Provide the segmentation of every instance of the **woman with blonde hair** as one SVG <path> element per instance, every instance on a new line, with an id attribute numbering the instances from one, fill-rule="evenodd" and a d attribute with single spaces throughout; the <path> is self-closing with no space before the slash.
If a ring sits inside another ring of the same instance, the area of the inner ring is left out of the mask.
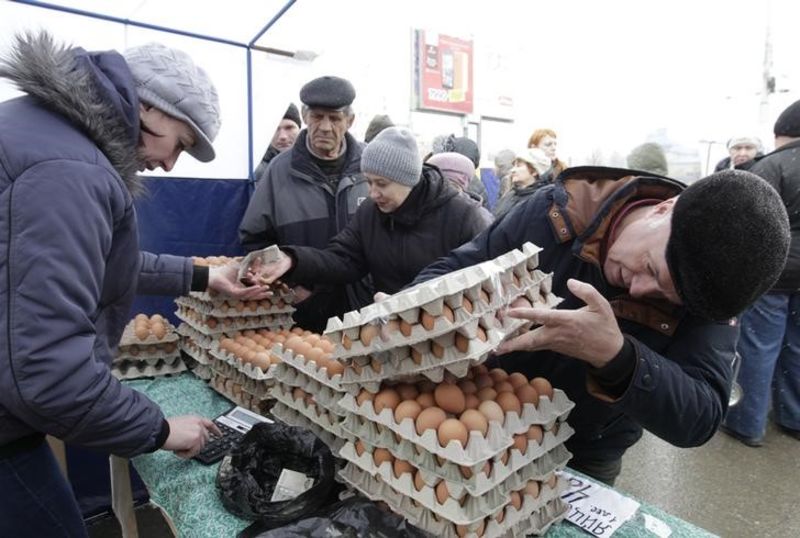
<path id="1" fill-rule="evenodd" d="M 557 136 L 556 132 L 548 128 L 534 130 L 528 142 L 528 148 L 538 148 L 542 150 L 551 161 L 552 167 L 543 178 L 545 180 L 555 179 L 568 165 L 556 157 L 557 143 Z"/>

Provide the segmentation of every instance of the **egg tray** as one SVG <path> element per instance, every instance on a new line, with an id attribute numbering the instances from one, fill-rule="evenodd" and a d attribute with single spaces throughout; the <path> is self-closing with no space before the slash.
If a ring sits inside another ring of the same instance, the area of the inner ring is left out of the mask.
<path id="1" fill-rule="evenodd" d="M 150 333 L 144 340 L 138 338 L 135 334 L 134 323 L 130 321 L 124 329 L 120 340 L 119 347 L 132 345 L 147 346 L 163 344 L 173 342 L 177 342 L 179 336 L 175 331 L 175 327 L 167 322 L 162 323 L 166 329 L 165 336 L 159 339 Z"/>
<path id="2" fill-rule="evenodd" d="M 218 335 L 209 335 L 199 331 L 184 321 L 177 326 L 177 333 L 184 338 L 181 340 L 190 339 L 197 345 L 202 348 L 209 349 L 213 346 L 214 342 L 218 341 Z"/>
<path id="3" fill-rule="evenodd" d="M 506 538 L 545 533 L 550 526 L 566 517 L 569 506 L 560 497 L 567 489 L 566 481 L 559 476 L 555 488 L 544 485 L 538 497 L 534 499 L 529 495 L 524 495 L 524 500 L 519 510 L 507 505 L 504 510 L 505 516 L 502 523 L 497 523 L 494 518 L 489 518 L 482 536 L 486 538 Z M 339 477 L 346 483 L 372 500 L 385 502 L 394 511 L 421 529 L 443 538 L 457 538 L 453 521 L 424 507 L 416 500 L 397 491 L 379 477 L 373 477 L 349 462 L 339 473 Z M 484 519 L 482 518 L 466 524 L 471 531 L 465 536 L 476 537 L 475 530 Z"/>
<path id="4" fill-rule="evenodd" d="M 230 300 L 236 300 L 217 292 L 212 294 L 207 291 L 191 291 L 188 296 L 200 301 L 208 303 L 220 304 L 225 301 Z M 279 287 L 271 288 L 273 295 L 268 298 L 271 302 L 276 303 L 281 300 L 288 304 L 293 304 L 296 300 L 296 295 L 292 289 L 284 290 Z"/>
<path id="5" fill-rule="evenodd" d="M 180 359 L 180 350 L 176 349 L 175 352 L 168 354 L 162 354 L 155 356 L 135 356 L 117 355 L 112 361 L 112 366 L 126 367 L 129 365 L 138 365 L 145 364 L 153 366 L 163 361 L 172 364 L 176 359 Z"/>
<path id="6" fill-rule="evenodd" d="M 251 329 L 261 329 L 290 328 L 294 323 L 291 315 L 283 314 L 256 316 L 245 318 L 221 318 L 225 322 L 220 322 L 212 329 L 206 325 L 187 317 L 180 309 L 174 313 L 178 318 L 190 327 L 206 336 L 213 337 L 221 335 L 224 333 L 229 333 Z"/>
<path id="7" fill-rule="evenodd" d="M 338 402 L 341 398 L 343 393 L 321 383 L 316 379 L 311 377 L 305 373 L 284 362 L 277 365 L 274 374 L 276 381 L 284 386 L 301 388 L 305 391 L 313 394 L 316 402 L 321 406 L 326 408 L 336 415 L 343 417 L 347 412 L 339 406 Z"/>
<path id="8" fill-rule="evenodd" d="M 237 371 L 242 373 L 247 377 L 257 381 L 262 381 L 272 379 L 274 371 L 276 365 L 271 365 L 265 370 L 260 367 L 244 361 L 240 358 L 220 350 L 212 348 L 209 352 L 210 355 L 219 361 L 229 364 Z"/>
<path id="9" fill-rule="evenodd" d="M 336 324 L 336 318 L 330 318 L 325 334 L 328 339 L 336 343 L 334 357 L 342 360 L 355 356 L 372 354 L 398 347 L 434 339 L 456 329 L 463 328 L 461 332 L 469 338 L 475 338 L 479 319 L 493 318 L 497 310 L 519 297 L 524 295 L 532 301 L 539 300 L 541 290 L 546 287 L 544 295 L 551 293 L 549 289 L 550 285 L 542 286 L 550 277 L 536 270 L 536 278 L 519 289 L 496 287 L 489 305 L 478 299 L 473 302 L 473 312 L 467 312 L 463 307 L 453 308 L 453 322 L 440 314 L 446 298 L 442 297 L 422 306 L 404 310 L 398 313 L 388 313 L 385 317 L 372 319 L 365 324 L 330 331 L 331 324 Z M 363 327 L 370 325 L 384 325 L 383 329 L 365 345 L 360 338 Z M 435 317 L 431 329 L 426 329 L 420 322 L 420 308 Z M 403 334 L 400 329 L 398 318 L 411 324 L 408 335 Z M 350 324 L 355 324 L 354 318 L 359 319 L 358 312 L 350 312 L 344 315 Z M 363 310 L 382 305 L 382 302 L 370 305 Z M 456 294 L 460 303 L 462 291 Z M 391 323 L 398 324 L 389 329 Z"/>
<path id="10" fill-rule="evenodd" d="M 182 372 L 188 369 L 179 356 L 168 359 L 162 359 L 154 363 L 146 361 L 125 361 L 118 363 L 114 363 L 111 370 L 113 375 L 118 379 L 123 379 L 127 380 L 148 377 L 158 377 Z"/>
<path id="11" fill-rule="evenodd" d="M 207 365 L 200 364 L 195 362 L 194 365 L 187 361 L 187 366 L 192 374 L 204 381 L 209 381 L 212 377 L 214 373 Z"/>
<path id="12" fill-rule="evenodd" d="M 169 358 L 179 355 L 180 349 L 179 342 L 171 343 L 172 349 L 170 352 L 160 345 L 134 346 L 119 347 L 114 360 L 119 360 L 123 359 L 130 360 L 143 360 L 165 358 Z"/>
<path id="13" fill-rule="evenodd" d="M 530 278 L 530 273 L 538 264 L 538 253 L 542 250 L 531 243 L 525 243 L 521 250 L 515 249 L 491 260 L 442 275 L 397 293 L 379 302 L 367 306 L 358 311 L 352 311 L 345 314 L 342 319 L 335 317 L 329 318 L 325 333 L 348 330 L 396 314 L 409 323 L 415 322 L 419 317 L 419 307 L 424 309 L 434 317 L 442 314 L 445 296 L 453 296 L 446 299 L 451 308 L 459 308 L 462 303 L 462 296 L 466 294 L 471 301 L 477 301 L 481 286 L 488 292 L 493 293 L 505 282 L 511 284 L 513 280 L 512 271 L 521 279 L 526 276 Z M 351 339 L 358 337 L 351 335 Z"/>
<path id="14" fill-rule="evenodd" d="M 230 381 L 218 376 L 213 376 L 209 381 L 208 385 L 215 391 L 234 403 L 244 408 L 260 414 L 260 405 L 265 399 L 255 397 L 251 394 L 243 391 L 239 388 L 238 394 L 231 388 L 225 387 L 225 381 Z"/>
<path id="15" fill-rule="evenodd" d="M 269 399 L 270 397 L 269 392 L 274 384 L 274 380 L 271 382 L 257 380 L 250 378 L 245 378 L 242 384 L 242 390 L 251 394 L 261 399 Z"/>
<path id="16" fill-rule="evenodd" d="M 523 404 L 521 415 L 514 412 L 506 412 L 504 422 L 501 426 L 497 421 L 489 421 L 489 427 L 485 439 L 477 432 L 469 432 L 469 437 L 466 447 L 462 447 L 458 442 L 452 441 L 445 447 L 440 446 L 435 430 L 426 430 L 421 436 L 417 433 L 414 421 L 408 417 L 398 424 L 394 418 L 392 409 L 386 408 L 379 413 L 375 412 L 372 401 L 368 400 L 359 405 L 352 394 L 346 393 L 338 404 L 347 411 L 389 428 L 403 440 L 420 446 L 432 453 L 457 464 L 470 466 L 493 457 L 513 444 L 512 435 L 527 432 L 532 424 L 542 425 L 545 430 L 550 430 L 557 419 L 565 421 L 575 404 L 568 399 L 563 391 L 555 389 L 552 403 L 546 396 L 541 396 L 538 407 L 531 404 Z"/>
<path id="17" fill-rule="evenodd" d="M 305 401 L 299 401 L 294 399 L 290 389 L 287 390 L 287 386 L 276 384 L 270 392 L 270 396 L 292 409 L 298 412 L 317 425 L 332 434 L 340 438 L 345 438 L 346 432 L 342 429 L 340 421 L 341 417 L 331 413 L 323 406 L 316 403 L 310 405 Z"/>
<path id="18" fill-rule="evenodd" d="M 460 484 L 470 492 L 476 494 L 493 488 L 524 467 L 543 458 L 548 454 L 559 449 L 575 431 L 565 422 L 560 422 L 558 431 L 546 430 L 541 444 L 537 445 L 529 443 L 525 454 L 513 449 L 508 452 L 503 448 L 491 457 L 466 465 L 457 463 L 445 458 L 439 461 L 436 454 L 429 452 L 425 448 L 402 439 L 398 442 L 398 436 L 386 428 L 375 423 L 362 423 L 356 415 L 350 413 L 345 416 L 342 426 L 344 430 L 372 446 L 388 449 L 395 457 L 412 462 L 421 470 L 428 483 L 434 482 L 439 478 L 443 478 L 451 482 Z M 491 461 L 492 469 L 491 474 L 488 478 L 482 471 L 486 461 Z M 468 480 L 461 472 L 462 467 L 470 470 L 471 476 Z M 547 458 L 536 464 L 540 470 L 547 464 Z M 501 459 L 508 453 L 508 460 L 504 464 Z"/>
<path id="19" fill-rule="evenodd" d="M 181 351 L 192 358 L 198 363 L 202 365 L 209 365 L 213 359 L 209 354 L 209 350 L 198 345 L 192 345 L 188 340 L 188 338 L 181 341 L 180 348 Z"/>
<path id="20" fill-rule="evenodd" d="M 202 301 L 196 298 L 189 296 L 175 298 L 175 303 L 207 316 L 212 316 L 216 318 L 245 318 L 270 314 L 292 314 L 295 310 L 294 306 L 284 303 L 270 303 L 271 307 L 259 306 L 254 310 L 246 305 L 241 311 L 234 306 L 222 307 L 227 301 Z"/>
<path id="21" fill-rule="evenodd" d="M 281 343 L 273 345 L 272 352 L 278 355 L 284 363 L 299 371 L 323 385 L 328 387 L 337 392 L 345 392 L 340 382 L 343 375 L 339 374 L 329 377 L 327 367 L 320 368 L 314 361 L 307 360 L 302 354 L 298 355 L 292 350 L 284 347 Z"/>
<path id="22" fill-rule="evenodd" d="M 326 444 L 330 449 L 334 456 L 338 458 L 342 446 L 346 443 L 349 438 L 341 438 L 327 431 L 294 409 L 286 405 L 280 401 L 276 401 L 270 412 L 272 416 L 286 424 L 306 429 L 310 431 Z"/>

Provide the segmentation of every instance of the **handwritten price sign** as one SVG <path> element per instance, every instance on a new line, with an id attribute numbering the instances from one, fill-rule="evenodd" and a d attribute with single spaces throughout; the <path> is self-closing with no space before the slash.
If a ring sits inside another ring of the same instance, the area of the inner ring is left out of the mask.
<path id="1" fill-rule="evenodd" d="M 567 520 L 584 530 L 598 537 L 607 537 L 612 535 L 621 525 L 635 514 L 641 504 L 593 481 L 572 474 L 566 471 L 560 472 L 568 481 L 570 487 L 561 498 L 570 504 L 570 511 Z"/>

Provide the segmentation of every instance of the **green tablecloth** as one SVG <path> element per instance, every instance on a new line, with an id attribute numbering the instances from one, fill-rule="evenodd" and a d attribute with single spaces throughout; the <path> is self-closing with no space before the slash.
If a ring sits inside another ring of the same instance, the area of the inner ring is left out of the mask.
<path id="1" fill-rule="evenodd" d="M 181 537 L 200 538 L 217 538 L 234 537 L 250 523 L 231 514 L 224 509 L 217 495 L 215 481 L 218 465 L 205 466 L 192 460 L 181 460 L 166 450 L 135 457 L 132 462 L 147 486 L 152 500 L 159 505 L 170 515 Z M 145 394 L 160 405 L 166 415 L 198 414 L 212 418 L 228 410 L 233 404 L 221 396 L 192 374 L 186 373 L 171 377 L 126 381 L 126 384 Z M 614 535 L 623 538 L 650 538 L 657 535 L 645 528 L 644 513 L 665 522 L 672 530 L 671 537 L 703 537 L 712 535 L 655 507 L 642 503 L 635 516 L 621 527 Z M 561 522 L 550 529 L 548 537 L 581 537 L 589 535 L 568 522 Z"/>

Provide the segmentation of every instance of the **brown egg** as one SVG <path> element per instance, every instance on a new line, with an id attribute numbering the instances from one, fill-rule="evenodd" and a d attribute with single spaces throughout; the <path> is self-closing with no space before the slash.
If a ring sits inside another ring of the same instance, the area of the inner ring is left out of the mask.
<path id="1" fill-rule="evenodd" d="M 512 448 L 516 449 L 524 455 L 527 450 L 528 444 L 528 440 L 525 434 L 517 434 L 513 436 L 513 443 Z"/>
<path id="2" fill-rule="evenodd" d="M 411 399 L 402 401 L 395 407 L 394 414 L 395 420 L 399 425 L 404 419 L 409 418 L 414 422 L 422 411 L 421 405 L 416 400 Z"/>
<path id="3" fill-rule="evenodd" d="M 415 473 L 414 478 L 414 486 L 416 490 L 417 491 L 421 491 L 426 485 L 422 476 L 421 470 L 420 472 L 419 470 Z"/>
<path id="4" fill-rule="evenodd" d="M 482 341 L 485 342 L 489 339 L 485 331 L 482 327 L 478 326 L 477 329 L 477 338 Z"/>
<path id="5" fill-rule="evenodd" d="M 352 347 L 352 342 L 348 336 L 343 334 L 341 344 L 342 342 L 342 347 L 346 350 L 350 350 Z"/>
<path id="6" fill-rule="evenodd" d="M 488 430 L 488 422 L 486 418 L 482 413 L 475 409 L 468 409 L 463 412 L 459 418 L 460 421 L 464 424 L 468 431 L 478 431 L 484 438 Z"/>
<path id="7" fill-rule="evenodd" d="M 513 392 L 502 392 L 497 395 L 496 401 L 500 406 L 504 412 L 513 412 L 519 415 L 521 412 L 521 404 L 518 398 L 514 394 Z"/>
<path id="8" fill-rule="evenodd" d="M 467 379 L 463 379 L 457 382 L 462 391 L 465 395 L 469 394 L 473 394 L 477 393 L 478 389 L 474 381 Z"/>
<path id="9" fill-rule="evenodd" d="M 167 330 L 165 326 L 161 323 L 152 323 L 151 326 L 151 331 L 156 338 L 160 340 L 166 336 Z"/>
<path id="10" fill-rule="evenodd" d="M 453 310 L 446 304 L 444 304 L 443 307 L 442 312 L 442 316 L 446 319 L 451 323 L 455 322 L 454 321 L 455 316 Z"/>
<path id="11" fill-rule="evenodd" d="M 376 467 L 379 467 L 382 463 L 387 461 L 391 463 L 395 460 L 391 453 L 387 449 L 383 448 L 375 448 L 373 451 L 373 460 Z"/>
<path id="12" fill-rule="evenodd" d="M 411 324 L 410 324 L 404 320 L 401 320 L 399 325 L 399 329 L 402 335 L 406 337 L 407 337 L 411 336 L 413 328 Z"/>
<path id="13" fill-rule="evenodd" d="M 530 426 L 526 435 L 529 441 L 534 441 L 537 445 L 541 444 L 543 437 L 543 430 L 541 426 L 535 424 Z"/>
<path id="14" fill-rule="evenodd" d="M 455 340 L 454 344 L 457 350 L 462 353 L 467 353 L 469 349 L 469 339 L 465 336 L 460 333 L 456 333 Z"/>
<path id="15" fill-rule="evenodd" d="M 458 415 L 462 413 L 465 409 L 465 399 L 464 394 L 457 385 L 445 383 L 440 383 L 436 388 L 434 392 L 434 397 L 436 404 L 446 412 Z"/>
<path id="16" fill-rule="evenodd" d="M 524 489 L 524 493 L 530 496 L 535 499 L 538 498 L 540 491 L 540 487 L 539 483 L 535 480 L 529 480 L 526 484 Z"/>
<path id="17" fill-rule="evenodd" d="M 421 364 L 423 357 L 422 353 L 417 350 L 418 349 L 412 348 L 411 349 L 411 357 L 413 362 L 418 365 Z"/>
<path id="18" fill-rule="evenodd" d="M 286 348 L 296 352 L 299 345 L 303 343 L 303 339 L 299 336 L 293 335 L 285 341 L 284 346 Z"/>
<path id="19" fill-rule="evenodd" d="M 428 331 L 432 330 L 434 328 L 437 316 L 434 316 L 423 310 L 420 320 L 420 324 Z"/>
<path id="20" fill-rule="evenodd" d="M 494 518 L 497 522 L 499 525 L 503 522 L 505 515 L 505 506 L 503 506 L 495 513 Z"/>
<path id="21" fill-rule="evenodd" d="M 356 399 L 358 406 L 362 405 L 368 401 L 372 401 L 375 395 L 369 392 L 365 389 L 361 389 Z"/>
<path id="22" fill-rule="evenodd" d="M 465 296 L 463 296 L 462 303 L 462 308 L 470 315 L 473 311 L 473 303 Z"/>
<path id="23" fill-rule="evenodd" d="M 301 388 L 297 387 L 293 389 L 292 394 L 294 400 L 301 400 L 305 398 L 306 394 Z"/>
<path id="24" fill-rule="evenodd" d="M 477 409 L 480 404 L 480 400 L 476 394 L 465 394 L 465 409 Z"/>
<path id="25" fill-rule="evenodd" d="M 458 419 L 450 418 L 441 423 L 438 428 L 438 438 L 442 447 L 446 447 L 451 441 L 455 440 L 459 442 L 463 447 L 466 446 L 469 436 L 466 426 L 460 421 Z"/>
<path id="26" fill-rule="evenodd" d="M 290 330 L 290 331 L 292 334 L 299 335 L 303 335 L 305 330 L 300 327 L 295 327 Z"/>
<path id="27" fill-rule="evenodd" d="M 508 373 L 501 368 L 494 368 L 488 372 L 494 383 L 498 383 L 504 381 L 508 378 Z"/>
<path id="28" fill-rule="evenodd" d="M 402 400 L 411 400 L 415 399 L 419 395 L 419 391 L 415 385 L 408 383 L 401 383 L 395 386 L 395 387 Z"/>
<path id="29" fill-rule="evenodd" d="M 149 319 L 147 315 L 143 313 L 139 313 L 134 317 L 134 321 L 147 324 L 149 321 Z"/>
<path id="30" fill-rule="evenodd" d="M 491 301 L 491 300 L 490 296 L 486 290 L 480 288 L 479 293 L 479 299 L 484 303 L 488 305 Z"/>
<path id="31" fill-rule="evenodd" d="M 485 388 L 493 388 L 494 382 L 491 377 L 486 374 L 478 374 L 475 378 L 475 382 L 476 386 L 479 391 Z"/>
<path id="32" fill-rule="evenodd" d="M 323 336 L 318 343 L 318 347 L 322 348 L 326 353 L 332 353 L 335 348 L 335 344 Z"/>
<path id="33" fill-rule="evenodd" d="M 507 381 L 501 381 L 494 384 L 493 388 L 498 394 L 504 392 L 509 392 L 513 393 L 514 389 L 512 385 Z"/>
<path id="34" fill-rule="evenodd" d="M 436 485 L 435 490 L 436 497 L 439 504 L 444 504 L 450 496 L 449 491 L 444 480 L 442 480 Z"/>
<path id="35" fill-rule="evenodd" d="M 488 375 L 488 369 L 486 365 L 484 364 L 478 364 L 473 367 L 471 371 L 474 372 L 476 378 L 479 375 Z"/>
<path id="36" fill-rule="evenodd" d="M 398 458 L 394 460 L 393 468 L 395 477 L 400 478 L 403 474 L 407 473 L 411 473 L 412 477 L 416 471 L 416 468 L 407 461 Z"/>
<path id="37" fill-rule="evenodd" d="M 310 354 L 314 348 L 306 342 L 304 341 L 296 345 L 295 350 L 296 355 L 301 355 L 308 360 Z"/>
<path id="38" fill-rule="evenodd" d="M 519 511 L 522 505 L 522 499 L 518 491 L 512 491 L 509 495 L 510 499 L 510 503 L 515 509 Z"/>
<path id="39" fill-rule="evenodd" d="M 321 349 L 312 347 L 309 347 L 306 357 L 309 361 L 319 364 L 324 361 L 325 352 Z"/>
<path id="40" fill-rule="evenodd" d="M 474 533 L 476 536 L 481 537 L 483 536 L 485 528 L 485 520 L 480 520 L 478 527 L 471 531 L 468 530 L 471 525 L 455 525 L 455 530 L 458 537 L 462 538 L 466 536 L 470 533 Z"/>
<path id="41" fill-rule="evenodd" d="M 522 404 L 528 403 L 529 404 L 538 405 L 539 397 L 537 391 L 531 385 L 527 384 L 521 386 L 516 389 L 515 394 Z"/>
<path id="42" fill-rule="evenodd" d="M 357 455 L 360 456 L 365 452 L 366 448 L 362 440 L 359 439 L 355 441 L 354 447 Z"/>
<path id="43" fill-rule="evenodd" d="M 273 364 L 278 364 L 282 362 L 282 358 L 277 355 L 273 353 L 270 353 L 269 357 L 270 359 L 270 363 Z"/>
<path id="44" fill-rule="evenodd" d="M 439 426 L 447 419 L 446 413 L 441 409 L 437 407 L 430 407 L 423 409 L 416 419 L 416 430 L 419 435 L 423 435 L 424 432 L 430 429 L 438 430 Z"/>
<path id="45" fill-rule="evenodd" d="M 341 375 L 344 371 L 344 367 L 341 363 L 336 360 L 331 360 L 328 361 L 326 366 L 327 370 L 328 377 L 331 378 L 337 375 Z"/>
<path id="46" fill-rule="evenodd" d="M 507 380 L 511 384 L 515 391 L 522 386 L 528 385 L 528 381 L 527 377 L 523 374 L 519 372 L 514 372 L 508 376 Z"/>
<path id="47" fill-rule="evenodd" d="M 380 374 L 382 370 L 382 362 L 378 359 L 373 357 L 370 362 L 370 366 L 373 371 L 378 374 Z"/>
<path id="48" fill-rule="evenodd" d="M 547 485 L 552 489 L 556 489 L 558 478 L 558 476 L 554 471 L 550 476 L 547 481 Z"/>
<path id="49" fill-rule="evenodd" d="M 505 415 L 503 410 L 498 403 L 490 400 L 482 402 L 479 406 L 478 410 L 486 417 L 488 421 L 497 421 L 502 425 L 505 419 Z"/>
<path id="50" fill-rule="evenodd" d="M 417 396 L 416 400 L 419 404 L 423 410 L 431 407 L 435 406 L 435 400 L 433 394 L 429 393 L 422 393 Z"/>
<path id="51" fill-rule="evenodd" d="M 531 386 L 536 390 L 540 397 L 542 396 L 546 396 L 552 401 L 554 393 L 553 388 L 550 382 L 546 379 L 542 377 L 536 377 L 530 381 Z"/>
<path id="52" fill-rule="evenodd" d="M 431 351 L 433 355 L 437 358 L 441 358 L 443 357 L 445 352 L 445 348 L 436 342 L 434 341 L 432 342 L 431 343 Z"/>
<path id="53" fill-rule="evenodd" d="M 373 403 L 375 411 L 378 414 L 384 409 L 388 408 L 394 412 L 394 410 L 400 402 L 400 397 L 396 390 L 388 388 L 380 391 L 375 397 Z"/>
<path id="54" fill-rule="evenodd" d="M 146 340 L 150 333 L 149 329 L 147 327 L 141 326 L 135 330 L 135 335 L 137 339 L 142 340 Z"/>
<path id="55" fill-rule="evenodd" d="M 165 321 L 164 317 L 159 314 L 153 314 L 150 318 L 150 320 L 151 324 L 156 322 L 161 323 L 165 323 Z"/>
<path id="56" fill-rule="evenodd" d="M 480 401 L 493 401 L 497 398 L 497 393 L 494 389 L 490 387 L 486 387 L 478 391 L 476 395 Z"/>
<path id="57" fill-rule="evenodd" d="M 379 334 L 379 326 L 372 324 L 367 324 L 362 326 L 360 330 L 360 340 L 364 346 L 369 346 L 375 336 Z"/>

